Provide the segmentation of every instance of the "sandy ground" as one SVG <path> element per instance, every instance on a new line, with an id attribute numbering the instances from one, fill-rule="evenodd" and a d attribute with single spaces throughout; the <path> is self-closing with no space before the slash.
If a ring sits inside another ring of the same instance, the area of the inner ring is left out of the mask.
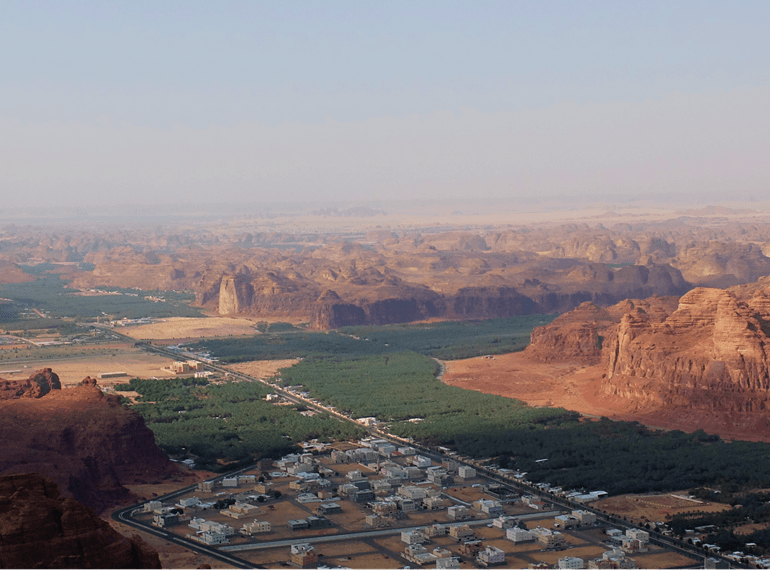
<path id="1" fill-rule="evenodd" d="M 22 364 L 4 363 L 2 368 L 22 370 L 14 373 L 3 373 L 3 378 L 10 380 L 17 380 L 29 377 L 32 372 L 41 368 L 50 368 L 58 375 L 63 386 L 79 384 L 87 375 L 96 378 L 101 386 L 111 386 L 118 383 L 125 383 L 132 378 L 169 378 L 177 376 L 169 372 L 165 372 L 160 368 L 169 366 L 173 360 L 159 356 L 145 353 L 137 349 L 116 350 L 108 354 L 56 359 L 44 359 L 33 361 L 26 361 Z M 125 372 L 127 376 L 110 379 L 99 379 L 98 374 L 104 372 Z"/>
<path id="2" fill-rule="evenodd" d="M 155 340 L 160 339 L 188 339 L 208 337 L 243 336 L 259 334 L 255 327 L 256 321 L 244 318 L 213 317 L 209 318 L 169 318 L 152 324 L 126 328 L 119 331 L 134 338 Z"/>
<path id="3" fill-rule="evenodd" d="M 717 512 L 731 509 L 729 505 L 698 500 L 689 500 L 675 495 L 688 496 L 687 490 L 682 492 L 667 493 L 655 495 L 625 495 L 604 499 L 591 504 L 596 508 L 604 510 L 617 515 L 627 517 L 632 521 L 637 523 L 652 522 L 665 522 L 667 517 L 682 513 L 695 511 L 710 512 Z"/>
<path id="4" fill-rule="evenodd" d="M 445 369 L 442 379 L 447 384 L 467 389 L 496 394 L 522 400 L 533 406 L 551 406 L 562 407 L 589 415 L 600 416 L 614 416 L 629 412 L 634 406 L 622 401 L 614 401 L 600 395 L 598 390 L 601 379 L 602 370 L 601 366 L 587 367 L 565 363 L 547 364 L 530 361 L 522 352 L 496 356 L 492 360 L 481 357 L 462 360 L 443 362 Z"/>
<path id="5" fill-rule="evenodd" d="M 441 380 L 445 383 L 463 388 L 519 399 L 533 406 L 562 407 L 588 416 L 605 417 L 617 420 L 637 421 L 651 427 L 666 429 L 677 429 L 690 432 L 701 428 L 710 433 L 719 434 L 722 438 L 770 442 L 770 414 L 706 413 L 702 410 L 664 409 L 644 408 L 636 401 L 603 393 L 601 389 L 603 367 L 564 363 L 542 363 L 530 360 L 523 352 L 503 355 L 496 355 L 492 360 L 480 357 L 463 360 L 442 362 L 446 368 Z"/>
<path id="6" fill-rule="evenodd" d="M 237 371 L 262 379 L 266 379 L 274 377 L 280 369 L 289 367 L 299 362 L 299 359 L 290 359 L 286 360 L 255 361 L 233 364 L 228 367 Z"/>

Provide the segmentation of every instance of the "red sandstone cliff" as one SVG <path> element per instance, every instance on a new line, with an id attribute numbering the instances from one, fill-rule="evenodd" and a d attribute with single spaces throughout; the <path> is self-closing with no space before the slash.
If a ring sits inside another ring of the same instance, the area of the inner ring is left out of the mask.
<path id="1" fill-rule="evenodd" d="M 620 323 L 608 337 L 603 355 L 607 368 L 604 392 L 640 400 L 649 399 L 662 405 L 704 408 L 743 412 L 766 410 L 770 397 L 770 352 L 765 307 L 752 303 L 753 299 L 741 302 L 732 292 L 715 289 L 698 288 L 681 297 L 677 310 L 661 322 L 656 322 L 639 309 L 626 313 Z"/>
<path id="2" fill-rule="evenodd" d="M 161 568 L 158 554 L 137 536 L 129 539 L 119 534 L 106 522 L 97 517 L 93 511 L 71 498 L 61 498 L 58 486 L 51 480 L 34 473 L 0 476 L 0 568 Z"/>
<path id="3" fill-rule="evenodd" d="M 675 299 L 654 297 L 643 301 L 627 301 L 603 310 L 588 303 L 532 332 L 532 342 L 526 352 L 533 359 L 545 362 L 554 361 L 580 362 L 586 364 L 602 363 L 605 372 L 601 390 L 606 394 L 632 400 L 642 409 L 696 409 L 738 413 L 765 412 L 770 404 L 770 300 L 765 290 L 745 287 L 734 290 L 698 288 L 685 294 L 675 303 Z"/>
<path id="4" fill-rule="evenodd" d="M 152 433 L 138 414 L 122 406 L 117 397 L 103 394 L 94 381 L 87 378 L 83 385 L 63 390 L 55 388 L 40 398 L 24 397 L 0 401 L 0 474 L 35 472 L 46 476 L 58 483 L 64 494 L 98 510 L 130 498 L 130 493 L 121 484 L 158 481 L 173 473 L 175 468 L 157 447 Z M 31 379 L 46 375 L 44 370 L 30 378 L 31 384 L 38 384 Z"/>

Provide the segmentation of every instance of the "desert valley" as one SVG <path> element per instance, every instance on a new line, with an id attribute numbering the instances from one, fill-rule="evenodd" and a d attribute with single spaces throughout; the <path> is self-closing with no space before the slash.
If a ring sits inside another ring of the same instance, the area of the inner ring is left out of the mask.
<path id="1" fill-rule="evenodd" d="M 123 567 L 271 567 L 282 566 L 400 567 L 408 563 L 469 566 L 496 564 L 556 566 L 580 559 L 597 567 L 678 567 L 706 563 L 762 566 L 769 548 L 766 507 L 761 507 L 770 461 L 770 280 L 770 215 L 760 209 L 622 210 L 529 214 L 529 223 L 499 223 L 499 214 L 431 218 L 428 213 L 343 215 L 338 211 L 258 219 L 181 220 L 165 225 L 94 224 L 85 231 L 71 224 L 7 224 L 1 229 L 0 390 L 4 439 L 2 446 L 3 567 L 20 567 L 45 540 L 44 567 L 105 566 L 105 553 Z M 431 551 L 410 546 L 404 533 L 417 530 L 438 545 Z M 632 544 L 607 537 L 620 527 L 627 536 L 648 536 Z M 536 532 L 554 532 L 567 541 L 553 545 Z M 227 524 L 249 514 L 240 532 Z M 466 539 L 453 537 L 460 527 L 471 529 Z"/>

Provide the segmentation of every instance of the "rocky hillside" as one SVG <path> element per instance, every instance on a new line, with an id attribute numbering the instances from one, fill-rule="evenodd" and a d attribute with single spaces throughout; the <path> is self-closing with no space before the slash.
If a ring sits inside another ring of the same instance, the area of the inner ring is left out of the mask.
<path id="1" fill-rule="evenodd" d="M 61 390 L 61 384 L 58 376 L 53 372 L 51 368 L 46 368 L 33 373 L 28 379 L 11 381 L 0 379 L 0 400 L 7 400 L 21 398 L 39 398 L 47 394 L 52 390 Z"/>
<path id="2" fill-rule="evenodd" d="M 656 404 L 744 412 L 765 411 L 770 401 L 770 348 L 768 344 L 769 320 L 765 298 L 740 300 L 733 292 L 715 289 L 698 288 L 681 297 L 677 310 L 658 323 L 640 308 L 627 312 L 608 336 L 603 354 L 606 365 L 605 392 L 639 400 L 652 399 Z"/>
<path id="3" fill-rule="evenodd" d="M 42 395 L 38 379 L 56 377 L 49 369 L 37 372 L 27 382 L 30 388 L 14 399 L 6 399 L 0 402 L 0 474 L 35 472 L 41 474 L 56 482 L 64 494 L 100 511 L 108 506 L 130 498 L 130 494 L 123 484 L 158 481 L 174 473 L 175 468 L 157 447 L 152 433 L 138 414 L 122 406 L 116 396 L 105 395 L 96 385 L 96 380 L 87 379 L 79 386 L 63 390 L 51 382 L 52 389 Z M 39 397 L 29 397 L 30 392 L 38 392 Z"/>
<path id="4" fill-rule="evenodd" d="M 770 299 L 765 288 L 746 286 L 728 290 L 697 288 L 683 295 L 679 300 L 655 297 L 642 301 L 631 299 L 604 310 L 588 303 L 534 331 L 526 354 L 539 361 L 566 361 L 590 364 L 601 363 L 604 373 L 601 389 L 604 393 L 632 400 L 647 408 L 688 408 L 740 413 L 767 411 L 770 404 Z"/>
<path id="5" fill-rule="evenodd" d="M 93 511 L 71 498 L 62 498 L 57 484 L 39 474 L 27 474 L 0 476 L 0 568 L 161 568 L 158 554 L 137 536 L 129 539 L 119 534 L 106 522 L 97 517 Z"/>

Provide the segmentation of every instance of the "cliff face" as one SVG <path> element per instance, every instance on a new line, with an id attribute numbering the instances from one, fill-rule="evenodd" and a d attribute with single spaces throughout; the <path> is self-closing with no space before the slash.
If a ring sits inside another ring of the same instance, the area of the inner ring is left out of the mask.
<path id="1" fill-rule="evenodd" d="M 549 325 L 535 329 L 527 353 L 532 358 L 544 362 L 563 361 L 590 364 L 602 363 L 605 370 L 601 391 L 606 394 L 632 400 L 640 407 L 701 409 L 728 412 L 754 412 L 767 410 L 770 405 L 770 299 L 764 290 L 725 290 L 697 288 L 684 295 L 674 304 L 674 299 L 653 297 L 643 301 L 629 300 L 603 310 L 588 303 L 558 318 Z"/>
<path id="2" fill-rule="evenodd" d="M 737 299 L 732 292 L 714 289 L 698 288 L 683 296 L 676 311 L 662 322 L 655 322 L 638 309 L 624 315 L 620 323 L 607 340 L 605 359 L 607 366 L 605 392 L 631 398 L 655 400 L 662 404 L 722 409 L 734 411 L 751 411 L 766 410 L 770 397 L 768 327 L 760 312 L 765 309 Z"/>
<path id="3" fill-rule="evenodd" d="M 121 406 L 117 397 L 103 394 L 94 381 L 87 379 L 83 385 L 65 390 L 54 389 L 41 398 L 23 398 L 0 401 L 0 474 L 35 472 L 47 476 L 58 484 L 66 496 L 70 496 L 98 510 L 130 498 L 130 494 L 121 483 L 153 482 L 170 475 L 176 470 L 155 444 L 154 436 L 139 415 Z"/>
<path id="4" fill-rule="evenodd" d="M 34 473 L 0 476 L 0 568 L 161 568 L 158 554 L 137 536 L 129 539 L 119 534 L 106 522 L 97 517 L 93 511 L 71 498 L 60 498 L 59 488 L 53 481 Z"/>

